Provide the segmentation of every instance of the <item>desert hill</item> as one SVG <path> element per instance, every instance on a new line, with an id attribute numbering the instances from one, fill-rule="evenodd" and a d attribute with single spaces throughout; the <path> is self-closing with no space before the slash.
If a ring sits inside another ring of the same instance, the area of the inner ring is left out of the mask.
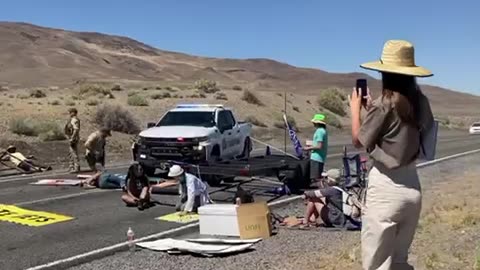
<path id="1" fill-rule="evenodd" d="M 363 73 L 350 73 L 346 74 L 332 73 L 316 69 L 297 67 L 267 59 L 226 59 L 198 57 L 180 53 L 161 50 L 129 38 L 90 32 L 76 32 L 42 27 L 24 23 L 0 22 L 0 85 L 5 85 L 11 88 L 20 87 L 57 86 L 70 85 L 85 81 L 105 80 L 114 82 L 118 80 L 179 82 L 190 83 L 202 78 L 214 80 L 224 86 L 241 85 L 258 91 L 281 91 L 285 90 L 302 94 L 315 95 L 322 89 L 333 87 L 349 89 L 357 78 L 368 77 L 371 90 L 376 91 L 379 87 L 379 81 Z M 430 98 L 437 113 L 446 115 L 467 116 L 474 116 L 480 104 L 480 97 L 431 86 L 423 86 L 423 90 Z"/>

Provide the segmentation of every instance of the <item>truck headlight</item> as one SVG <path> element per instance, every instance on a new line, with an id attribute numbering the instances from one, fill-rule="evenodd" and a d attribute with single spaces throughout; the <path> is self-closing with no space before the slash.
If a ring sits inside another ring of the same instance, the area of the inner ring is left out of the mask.
<path id="1" fill-rule="evenodd" d="M 194 151 L 195 150 L 201 151 L 205 148 L 204 147 L 203 145 L 199 145 L 197 146 L 193 146 Z"/>
<path id="2" fill-rule="evenodd" d="M 201 142 L 205 142 L 209 140 L 209 137 L 207 136 L 205 136 L 203 137 L 194 138 L 193 141 L 194 142 L 199 142 L 197 143 Z"/>

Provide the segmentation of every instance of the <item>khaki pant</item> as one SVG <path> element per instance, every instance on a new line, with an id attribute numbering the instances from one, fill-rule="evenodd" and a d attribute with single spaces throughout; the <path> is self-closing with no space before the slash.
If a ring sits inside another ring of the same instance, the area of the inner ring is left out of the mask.
<path id="1" fill-rule="evenodd" d="M 69 145 L 69 157 L 70 163 L 69 168 L 72 170 L 78 171 L 80 170 L 80 166 L 78 152 L 78 143 L 74 143 Z"/>
<path id="2" fill-rule="evenodd" d="M 408 263 L 408 252 L 413 239 L 418 222 L 421 208 L 421 189 L 416 169 L 415 164 L 392 170 L 386 168 L 380 164 L 376 163 L 370 173 L 366 199 L 366 207 L 362 221 L 361 243 L 362 247 L 362 259 L 363 269 L 368 270 L 387 270 L 414 269 Z"/>

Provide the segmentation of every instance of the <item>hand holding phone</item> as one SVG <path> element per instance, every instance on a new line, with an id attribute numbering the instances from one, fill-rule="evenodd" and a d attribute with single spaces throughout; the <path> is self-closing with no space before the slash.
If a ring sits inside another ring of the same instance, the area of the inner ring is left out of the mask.
<path id="1" fill-rule="evenodd" d="M 364 102 L 367 100 L 368 96 L 367 84 L 367 80 L 365 79 L 357 79 L 356 83 L 356 87 L 357 93 L 362 98 L 362 102 Z"/>

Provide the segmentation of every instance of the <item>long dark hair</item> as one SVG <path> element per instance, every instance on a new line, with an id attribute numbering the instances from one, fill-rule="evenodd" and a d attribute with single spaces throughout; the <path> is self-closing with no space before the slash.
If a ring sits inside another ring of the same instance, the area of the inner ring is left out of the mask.
<path id="1" fill-rule="evenodd" d="M 149 181 L 145 173 L 143 166 L 137 162 L 134 162 L 129 166 L 127 175 L 127 179 L 128 183 L 137 183 L 139 182 L 144 186 L 149 184 Z"/>
<path id="2" fill-rule="evenodd" d="M 420 90 L 417 84 L 415 77 L 405 75 L 389 73 L 382 73 L 382 81 L 383 85 L 382 96 L 382 102 L 391 105 L 401 120 L 401 121 L 417 127 L 419 126 L 418 119 L 420 109 L 418 101 L 419 99 Z"/>

